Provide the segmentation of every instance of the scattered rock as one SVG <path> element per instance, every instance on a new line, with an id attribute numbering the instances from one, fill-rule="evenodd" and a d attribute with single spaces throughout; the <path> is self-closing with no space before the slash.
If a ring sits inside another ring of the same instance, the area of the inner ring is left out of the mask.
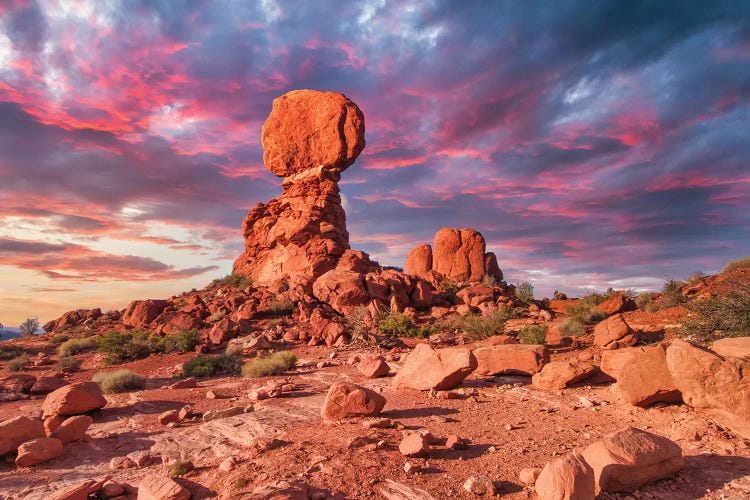
<path id="1" fill-rule="evenodd" d="M 28 418 L 24 416 L 19 416 L 3 421 L 0 425 L 0 456 L 13 452 L 23 443 L 38 438 L 46 437 L 44 427 L 41 421 Z"/>
<path id="2" fill-rule="evenodd" d="M 83 382 L 64 386 L 48 394 L 42 406 L 43 415 L 48 416 L 56 414 L 65 416 L 81 414 L 104 407 L 107 401 L 104 397 L 98 384 L 91 382 Z"/>
<path id="3" fill-rule="evenodd" d="M 565 361 L 558 361 L 549 363 L 544 366 L 541 372 L 533 375 L 532 380 L 532 385 L 537 388 L 548 390 L 559 390 L 585 379 L 595 373 L 598 369 L 591 363 L 589 362 L 572 359 Z"/>
<path id="4" fill-rule="evenodd" d="M 423 456 L 428 453 L 429 449 L 428 441 L 425 436 L 417 432 L 408 435 L 404 438 L 399 445 L 399 450 L 402 455 L 409 457 L 418 457 Z"/>
<path id="5" fill-rule="evenodd" d="M 645 407 L 657 402 L 678 402 L 682 400 L 680 392 L 675 385 L 666 364 L 666 350 L 662 345 L 626 348 L 613 351 L 604 351 L 602 355 L 601 370 L 606 374 L 614 378 L 617 382 L 617 387 L 624 400 L 633 405 Z"/>
<path id="6" fill-rule="evenodd" d="M 463 450 L 468 449 L 468 446 L 464 440 L 455 434 L 450 434 L 446 439 L 445 447 L 454 450 Z"/>
<path id="7" fill-rule="evenodd" d="M 160 474 L 151 474 L 144 477 L 141 481 L 138 488 L 138 500 L 188 500 L 191 496 L 190 491 L 183 487 L 173 480 Z"/>
<path id="8" fill-rule="evenodd" d="M 597 491 L 614 492 L 629 492 L 635 490 L 648 483 L 671 476 L 683 468 L 684 462 L 681 449 L 677 444 L 664 437 L 634 428 L 629 427 L 607 436 L 602 440 L 591 444 L 582 453 L 584 459 L 593 468 Z"/>
<path id="9" fill-rule="evenodd" d="M 51 433 L 49 437 L 59 439 L 64 443 L 72 442 L 84 439 L 86 435 L 86 431 L 93 422 L 93 418 L 87 415 L 77 415 L 66 419 L 53 431 Z"/>
<path id="10" fill-rule="evenodd" d="M 175 423 L 180 421 L 180 410 L 168 410 L 163 412 L 158 416 L 158 420 L 161 425 L 167 425 L 171 423 Z"/>
<path id="11" fill-rule="evenodd" d="M 232 417 L 244 413 L 245 411 L 244 407 L 240 406 L 235 406 L 225 409 L 205 412 L 203 415 L 203 421 L 206 422 L 217 419 Z"/>
<path id="12" fill-rule="evenodd" d="M 463 487 L 465 490 L 478 496 L 494 496 L 497 492 L 493 482 L 485 476 L 471 476 L 464 482 Z"/>
<path id="13" fill-rule="evenodd" d="M 308 486 L 300 483 L 292 483 L 281 480 L 255 488 L 248 496 L 243 496 L 242 499 L 253 500 L 309 500 L 310 496 L 310 492 Z"/>
<path id="14" fill-rule="evenodd" d="M 381 356 L 369 356 L 361 359 L 357 367 L 360 373 L 369 378 L 378 378 L 387 375 L 390 369 L 384 358 Z"/>
<path id="15" fill-rule="evenodd" d="M 332 420 L 338 420 L 349 417 L 358 416 L 374 416 L 379 414 L 385 405 L 386 401 L 383 396 L 369 389 L 350 383 L 335 383 L 329 389 L 324 402 L 321 414 L 325 419 Z"/>
<path id="16" fill-rule="evenodd" d="M 392 428 L 394 425 L 392 420 L 388 418 L 373 418 L 371 419 L 367 419 L 362 422 L 363 427 L 368 428 Z"/>
<path id="17" fill-rule="evenodd" d="M 36 377 L 26 374 L 13 374 L 1 380 L 0 381 L 0 392 L 23 393 L 28 393 L 36 381 Z"/>
<path id="18" fill-rule="evenodd" d="M 449 348 L 436 351 L 426 343 L 419 343 L 407 357 L 404 364 L 394 378 L 392 388 L 409 388 L 419 390 L 444 390 L 453 388 L 460 384 L 477 366 L 477 360 L 470 350 L 465 348 Z"/>
<path id="19" fill-rule="evenodd" d="M 594 343 L 606 349 L 615 349 L 634 346 L 638 341 L 638 334 L 632 330 L 626 322 L 621 314 L 617 314 L 601 321 L 594 327 Z"/>
<path id="20" fill-rule="evenodd" d="M 591 500 L 595 498 L 595 478 L 593 469 L 577 451 L 568 455 L 553 460 L 544 466 L 535 483 L 535 490 L 540 500 Z"/>
<path id="21" fill-rule="evenodd" d="M 63 443 L 60 439 L 41 437 L 23 443 L 18 447 L 17 456 L 15 462 L 18 467 L 30 467 L 53 459 L 61 455 L 64 450 Z"/>
<path id="22" fill-rule="evenodd" d="M 484 346 L 472 351 L 478 362 L 476 373 L 482 375 L 518 374 L 531 376 L 541 371 L 545 363 L 549 362 L 549 355 L 547 349 L 540 345 L 506 344 L 502 345 Z"/>

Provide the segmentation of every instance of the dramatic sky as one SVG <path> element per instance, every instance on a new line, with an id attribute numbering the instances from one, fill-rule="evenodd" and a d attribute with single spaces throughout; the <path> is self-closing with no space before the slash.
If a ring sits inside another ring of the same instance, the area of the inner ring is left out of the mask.
<path id="1" fill-rule="evenodd" d="M 11 325 L 30 315 L 46 320 L 76 307 L 122 308 L 133 298 L 163 297 L 204 284 L 229 272 L 242 247 L 239 224 L 249 208 L 280 193 L 279 180 L 263 168 L 259 134 L 273 98 L 295 88 L 342 91 L 365 112 L 367 146 L 357 163 L 343 174 L 342 189 L 352 247 L 366 251 L 383 264 L 402 266 L 409 248 L 430 240 L 440 227 L 473 227 L 482 232 L 510 282 L 532 281 L 540 297 L 556 288 L 574 294 L 609 288 L 659 289 L 665 279 L 718 270 L 727 261 L 750 253 L 750 2 L 696 1 L 402 1 L 1 0 L 0 5 L 0 322 Z"/>

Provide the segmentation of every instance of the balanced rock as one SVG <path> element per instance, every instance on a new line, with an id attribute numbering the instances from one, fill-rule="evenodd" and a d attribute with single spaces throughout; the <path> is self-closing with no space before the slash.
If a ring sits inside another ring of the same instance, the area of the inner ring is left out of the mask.
<path id="1" fill-rule="evenodd" d="M 368 356 L 361 359 L 357 367 L 360 373 L 369 378 L 375 378 L 382 377 L 388 374 L 390 369 L 384 358 L 381 356 Z"/>
<path id="2" fill-rule="evenodd" d="M 472 351 L 478 362 L 476 373 L 483 375 L 496 375 L 505 374 L 526 375 L 530 376 L 541 371 L 545 363 L 549 362 L 549 354 L 546 348 L 540 345 L 509 344 L 498 345 L 481 347 Z"/>
<path id="3" fill-rule="evenodd" d="M 557 361 L 546 364 L 539 373 L 532 375 L 532 385 L 537 388 L 548 390 L 559 390 L 582 380 L 596 373 L 597 369 L 591 362 L 572 359 L 565 361 Z"/>
<path id="4" fill-rule="evenodd" d="M 738 358 L 746 361 L 750 361 L 750 336 L 744 337 L 728 337 L 715 341 L 711 346 L 711 350 L 717 354 L 725 358 Z"/>
<path id="5" fill-rule="evenodd" d="M 379 414 L 385 405 L 386 401 L 384 397 L 377 393 L 369 389 L 350 383 L 335 383 L 330 388 L 326 396 L 321 413 L 324 418 L 330 420 L 338 420 L 349 417 L 360 416 L 374 416 Z"/>
<path id="6" fill-rule="evenodd" d="M 683 468 L 684 460 L 680 446 L 664 437 L 639 429 L 628 427 L 605 437 L 605 438 L 590 445 L 582 452 L 583 457 L 594 470 L 597 492 L 627 492 L 635 490 L 648 483 L 671 476 Z"/>
<path id="7" fill-rule="evenodd" d="M 746 439 L 750 439 L 750 362 L 737 358 L 723 358 L 712 352 L 695 346 L 683 340 L 674 339 L 669 346 L 666 354 L 667 366 L 677 389 L 681 391 L 684 402 L 696 409 L 706 411 L 722 425 L 726 426 Z"/>
<path id="8" fill-rule="evenodd" d="M 63 454 L 64 449 L 62 440 L 54 438 L 41 437 L 22 443 L 18 448 L 17 456 L 15 462 L 18 467 L 30 467 L 53 459 Z"/>
<path id="9" fill-rule="evenodd" d="M 93 419 L 87 415 L 77 415 L 66 419 L 55 429 L 51 433 L 49 437 L 60 439 L 64 443 L 66 443 L 80 440 L 84 438 L 86 431 L 93 422 Z"/>
<path id="10" fill-rule="evenodd" d="M 576 452 L 553 460 L 547 463 L 536 480 L 535 490 L 540 500 L 591 500 L 595 498 L 595 481 L 594 470 L 578 452 Z"/>
<path id="11" fill-rule="evenodd" d="M 173 480 L 161 474 L 156 473 L 147 476 L 142 479 L 138 488 L 137 500 L 188 500 L 191 496 L 191 492 Z"/>
<path id="12" fill-rule="evenodd" d="M 404 364 L 393 379 L 392 388 L 409 388 L 419 390 L 445 390 L 453 388 L 460 384 L 467 376 L 477 368 L 477 359 L 469 349 L 463 348 L 449 348 L 436 351 L 429 344 L 419 343 L 407 357 Z"/>
<path id="13" fill-rule="evenodd" d="M 638 336 L 625 321 L 621 313 L 602 320 L 594 327 L 594 343 L 606 349 L 614 349 L 633 346 L 638 342 Z"/>
<path id="14" fill-rule="evenodd" d="M 658 402 L 681 402 L 681 393 L 677 388 L 667 367 L 665 347 L 659 345 L 654 346 L 636 347 L 605 351 L 602 354 L 601 370 L 616 380 L 618 389 L 623 399 L 633 405 L 645 407 Z"/>
<path id="15" fill-rule="evenodd" d="M 62 415 L 77 415 L 104 407 L 107 402 L 103 395 L 99 385 L 93 382 L 82 382 L 64 386 L 48 394 L 42 406 L 43 415 L 50 416 L 55 414 Z"/>
<path id="16" fill-rule="evenodd" d="M 45 437 L 45 433 L 43 425 L 41 421 L 28 418 L 24 416 L 19 416 L 4 421 L 0 423 L 0 456 L 15 451 L 21 443 L 37 438 Z"/>

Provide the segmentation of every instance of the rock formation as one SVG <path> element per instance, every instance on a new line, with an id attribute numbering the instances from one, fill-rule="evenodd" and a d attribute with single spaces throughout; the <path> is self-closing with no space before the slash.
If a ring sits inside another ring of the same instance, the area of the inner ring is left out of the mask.
<path id="1" fill-rule="evenodd" d="M 365 146 L 363 114 L 353 102 L 341 94 L 308 90 L 291 91 L 274 100 L 271 113 L 262 128 L 262 140 L 265 166 L 276 175 L 284 178 L 280 197 L 258 205 L 250 211 L 242 226 L 245 243 L 245 251 L 234 264 L 234 271 L 252 278 L 256 285 L 270 285 L 285 281 L 291 286 L 300 285 L 309 293 L 315 279 L 334 268 L 339 259 L 350 246 L 338 185 L 341 172 L 352 164 Z"/>

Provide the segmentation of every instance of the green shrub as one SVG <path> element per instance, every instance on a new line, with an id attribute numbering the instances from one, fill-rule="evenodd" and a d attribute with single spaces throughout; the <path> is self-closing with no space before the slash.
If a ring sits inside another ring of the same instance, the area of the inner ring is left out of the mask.
<path id="1" fill-rule="evenodd" d="M 385 315 L 378 323 L 377 328 L 379 333 L 389 336 L 408 337 L 416 337 L 417 329 L 413 323 L 412 318 L 401 313 L 392 312 Z"/>
<path id="2" fill-rule="evenodd" d="M 71 356 L 65 356 L 59 358 L 57 365 L 59 370 L 70 373 L 77 372 L 80 368 L 81 360 L 75 357 Z"/>
<path id="3" fill-rule="evenodd" d="M 691 313 L 683 322 L 681 328 L 677 331 L 678 335 L 699 343 L 706 344 L 724 337 L 731 337 L 750 336 L 750 289 L 743 285 L 737 284 L 732 286 L 730 291 L 722 295 L 717 295 L 692 301 L 686 306 Z"/>
<path id="4" fill-rule="evenodd" d="M 175 352 L 180 352 L 184 353 L 193 351 L 200 341 L 200 335 L 197 329 L 191 329 L 187 330 L 181 330 L 174 334 L 166 335 L 157 338 L 158 340 L 152 342 L 155 351 L 168 353 Z"/>
<path id="5" fill-rule="evenodd" d="M 17 346 L 11 345 L 0 345 L 0 360 L 8 360 L 19 356 L 24 353 L 23 349 Z"/>
<path id="6" fill-rule="evenodd" d="M 660 302 L 663 307 L 672 307 L 684 304 L 687 302 L 687 298 L 682 294 L 681 290 L 684 283 L 673 280 L 668 280 L 663 287 Z"/>
<path id="7" fill-rule="evenodd" d="M 263 358 L 257 358 L 244 365 L 241 372 L 243 377 L 260 377 L 280 374 L 294 367 L 297 359 L 294 353 L 286 351 L 281 351 L 272 354 L 271 356 Z"/>
<path id="8" fill-rule="evenodd" d="M 558 330 L 562 336 L 578 336 L 586 334 L 586 323 L 579 318 L 575 317 L 567 317 L 562 321 L 558 327 Z"/>
<path id="9" fill-rule="evenodd" d="M 585 326 L 591 324 L 599 322 L 607 317 L 606 313 L 596 306 L 607 300 L 607 294 L 591 293 L 582 298 L 579 302 L 567 308 L 566 313 L 569 319 L 575 319 L 575 323 L 572 322 L 566 326 L 577 331 L 581 330 L 578 325 L 583 325 L 585 331 Z"/>
<path id="10" fill-rule="evenodd" d="M 94 375 L 92 380 L 99 385 L 104 393 L 119 393 L 143 389 L 145 386 L 145 378 L 127 369 L 122 369 L 112 372 L 100 372 Z"/>
<path id="11" fill-rule="evenodd" d="M 98 341 L 98 351 L 105 355 L 103 360 L 105 364 L 116 364 L 146 357 L 155 350 L 148 331 L 141 329 L 135 329 L 128 332 L 123 332 L 113 329 L 99 336 Z"/>
<path id="12" fill-rule="evenodd" d="M 747 257 L 728 262 L 721 272 L 724 273 L 728 273 L 734 270 L 741 268 L 746 268 L 750 267 L 750 257 Z"/>
<path id="13" fill-rule="evenodd" d="M 234 353 L 228 353 L 215 356 L 199 355 L 183 364 L 182 370 L 185 377 L 207 377 L 215 375 L 232 374 L 239 373 L 242 363 L 241 355 Z"/>
<path id="14" fill-rule="evenodd" d="M 212 284 L 217 285 L 230 286 L 240 290 L 243 290 L 252 285 L 253 281 L 248 277 L 238 273 L 233 273 L 224 277 L 213 280 Z"/>
<path id="15" fill-rule="evenodd" d="M 523 281 L 516 285 L 514 294 L 517 299 L 521 302 L 526 304 L 530 304 L 534 299 L 533 288 L 533 284 L 527 281 Z"/>
<path id="16" fill-rule="evenodd" d="M 440 281 L 438 287 L 440 292 L 444 294 L 447 300 L 454 304 L 456 297 L 456 293 L 461 289 L 460 285 L 449 279 L 445 278 Z"/>
<path id="17" fill-rule="evenodd" d="M 29 361 L 29 356 L 24 353 L 19 356 L 14 358 L 7 362 L 6 367 L 9 371 L 14 371 L 12 372 L 20 371 L 28 365 Z"/>
<path id="18" fill-rule="evenodd" d="M 70 336 L 66 334 L 55 334 L 50 338 L 50 342 L 54 345 L 58 345 L 58 346 L 63 343 L 70 339 Z"/>
<path id="19" fill-rule="evenodd" d="M 548 330 L 548 327 L 543 325 L 526 325 L 519 334 L 519 338 L 523 344 L 538 344 L 542 345 L 545 343 Z"/>
<path id="20" fill-rule="evenodd" d="M 169 477 L 180 477 L 194 470 L 195 468 L 192 462 L 188 461 L 175 461 L 170 465 L 169 472 Z"/>
<path id="21" fill-rule="evenodd" d="M 96 340 L 90 337 L 86 338 L 71 338 L 63 342 L 58 346 L 57 351 L 59 356 L 64 357 L 72 356 L 74 355 L 83 353 L 94 349 L 97 345 Z"/>
<path id="22" fill-rule="evenodd" d="M 467 336 L 473 340 L 481 340 L 494 335 L 498 335 L 503 333 L 508 317 L 507 311 L 504 308 L 503 310 L 493 311 L 486 315 L 474 314 L 469 314 L 462 319 L 460 329 L 467 334 Z"/>

